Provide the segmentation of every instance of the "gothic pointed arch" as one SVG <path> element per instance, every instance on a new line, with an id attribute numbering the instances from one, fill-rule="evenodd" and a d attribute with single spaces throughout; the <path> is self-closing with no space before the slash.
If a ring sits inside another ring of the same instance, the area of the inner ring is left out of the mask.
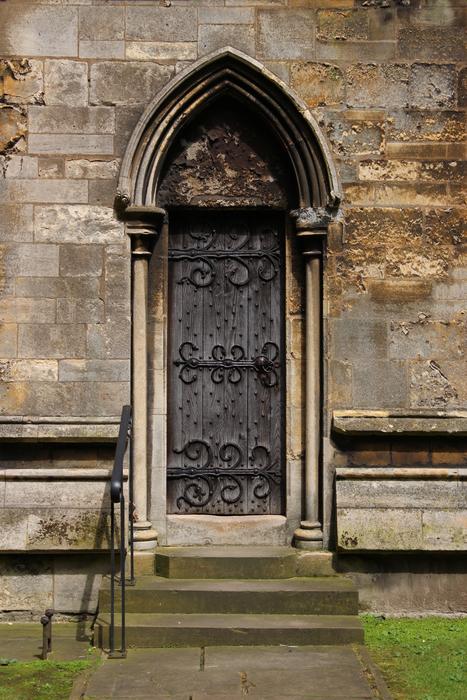
<path id="1" fill-rule="evenodd" d="M 340 186 L 327 143 L 314 118 L 304 103 L 276 76 L 264 68 L 260 63 L 237 50 L 227 47 L 200 59 L 178 75 L 165 86 L 144 112 L 131 137 L 122 164 L 118 189 L 120 200 L 125 207 L 161 206 L 158 195 L 167 155 L 177 136 L 198 114 L 226 95 L 243 104 L 267 124 L 280 144 L 288 159 L 294 182 L 295 201 L 290 202 L 291 206 L 298 209 L 336 208 L 341 198 Z"/>

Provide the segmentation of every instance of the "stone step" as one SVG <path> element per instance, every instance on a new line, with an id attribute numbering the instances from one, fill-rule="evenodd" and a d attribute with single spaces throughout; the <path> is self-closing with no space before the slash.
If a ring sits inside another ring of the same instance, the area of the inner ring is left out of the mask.
<path id="1" fill-rule="evenodd" d="M 127 642 L 129 646 L 146 647 L 174 647 L 260 645 L 326 645 L 363 643 L 363 630 L 359 617 L 351 615 L 260 615 L 238 614 L 233 615 L 211 614 L 163 614 L 129 613 L 126 622 Z M 108 648 L 109 614 L 99 614 L 95 628 L 95 643 L 101 648 Z M 120 639 L 119 617 L 116 617 L 116 641 Z"/>
<path id="2" fill-rule="evenodd" d="M 281 579 L 293 577 L 296 573 L 297 559 L 297 553 L 292 547 L 226 546 L 204 546 L 202 547 L 164 547 L 156 550 L 156 572 L 159 576 L 178 579 Z"/>
<path id="3" fill-rule="evenodd" d="M 126 608 L 128 613 L 206 613 L 210 614 L 227 613 L 264 613 L 306 615 L 349 615 L 358 613 L 358 593 L 351 581 L 342 577 L 302 578 L 259 580 L 228 580 L 172 579 L 145 576 L 138 579 L 134 587 L 128 587 L 126 591 Z M 101 587 L 99 599 L 99 611 L 104 614 L 110 610 L 110 600 L 109 581 Z M 117 607 L 119 602 L 117 589 Z"/>

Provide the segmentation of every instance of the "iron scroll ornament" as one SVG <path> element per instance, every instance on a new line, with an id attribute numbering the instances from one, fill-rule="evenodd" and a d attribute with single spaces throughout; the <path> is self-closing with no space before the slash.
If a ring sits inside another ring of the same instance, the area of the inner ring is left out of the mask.
<path id="1" fill-rule="evenodd" d="M 225 346 L 218 344 L 214 346 L 211 353 L 212 359 L 202 359 L 193 356 L 200 348 L 190 341 L 185 341 L 179 347 L 179 358 L 173 363 L 180 368 L 179 377 L 184 384 L 190 384 L 197 380 L 197 371 L 205 369 L 211 370 L 211 378 L 214 383 L 219 384 L 223 382 L 226 375 L 228 381 L 233 384 L 240 382 L 242 377 L 242 370 L 252 370 L 256 372 L 263 386 L 271 388 L 278 384 L 279 348 L 276 343 L 269 341 L 263 344 L 260 354 L 250 360 L 246 359 L 244 349 L 238 344 L 232 345 L 230 352 L 231 357 L 227 357 Z"/>
<path id="2" fill-rule="evenodd" d="M 245 482 L 249 479 L 256 482 L 253 487 L 253 496 L 264 501 L 271 493 L 272 483 L 279 484 L 281 477 L 279 462 L 272 462 L 269 450 L 265 446 L 257 445 L 251 450 L 249 461 L 251 466 L 243 466 L 243 453 L 240 447 L 232 442 L 223 444 L 219 449 L 219 458 L 226 466 L 215 466 L 213 449 L 206 440 L 196 439 L 188 442 L 180 449 L 172 450 L 177 454 L 183 454 L 190 462 L 197 461 L 196 465 L 185 465 L 181 468 L 168 468 L 168 479 L 184 480 L 182 495 L 177 498 L 177 506 L 180 511 L 185 503 L 188 507 L 203 508 L 216 497 L 227 505 L 234 505 L 240 501 L 244 495 Z"/>
<path id="3" fill-rule="evenodd" d="M 226 261 L 225 277 L 235 287 L 242 287 L 249 283 L 254 262 L 257 272 L 258 278 L 264 282 L 271 282 L 279 272 L 279 256 L 280 250 L 276 240 L 272 247 L 267 249 L 250 249 L 245 247 L 250 239 L 247 234 L 230 234 L 230 238 L 235 244 L 233 248 L 223 249 L 212 248 L 218 237 L 215 231 L 198 233 L 192 231 L 189 235 L 196 243 L 200 243 L 201 247 L 170 249 L 168 253 L 169 259 L 176 261 L 187 261 L 193 264 L 189 273 L 178 280 L 178 284 L 187 283 L 196 288 L 202 288 L 210 286 L 216 277 L 215 261 Z M 268 231 L 264 233 L 272 233 Z"/>

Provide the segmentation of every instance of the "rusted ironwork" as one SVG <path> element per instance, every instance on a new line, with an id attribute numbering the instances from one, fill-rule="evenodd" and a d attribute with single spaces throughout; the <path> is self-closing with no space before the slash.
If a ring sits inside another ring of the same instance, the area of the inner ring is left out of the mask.
<path id="1" fill-rule="evenodd" d="M 52 652 L 52 619 L 54 612 L 52 609 L 47 609 L 44 614 L 40 619 L 42 627 L 42 645 L 41 658 L 46 661 L 49 653 Z"/>

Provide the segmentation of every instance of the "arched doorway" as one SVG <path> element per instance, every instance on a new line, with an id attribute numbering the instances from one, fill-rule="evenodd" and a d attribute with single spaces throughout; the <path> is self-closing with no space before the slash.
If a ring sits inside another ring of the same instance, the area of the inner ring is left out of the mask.
<path id="1" fill-rule="evenodd" d="M 154 542 L 156 525 L 160 542 L 170 544 L 228 543 L 279 544 L 295 539 L 301 547 L 322 547 L 320 492 L 321 427 L 321 256 L 328 223 L 333 219 L 339 199 L 336 177 L 324 142 L 310 114 L 280 81 L 242 53 L 227 48 L 198 62 L 167 86 L 145 113 L 134 132 L 123 163 L 120 181 L 120 197 L 133 251 L 133 402 L 135 413 L 135 454 L 138 537 L 143 548 Z"/>

